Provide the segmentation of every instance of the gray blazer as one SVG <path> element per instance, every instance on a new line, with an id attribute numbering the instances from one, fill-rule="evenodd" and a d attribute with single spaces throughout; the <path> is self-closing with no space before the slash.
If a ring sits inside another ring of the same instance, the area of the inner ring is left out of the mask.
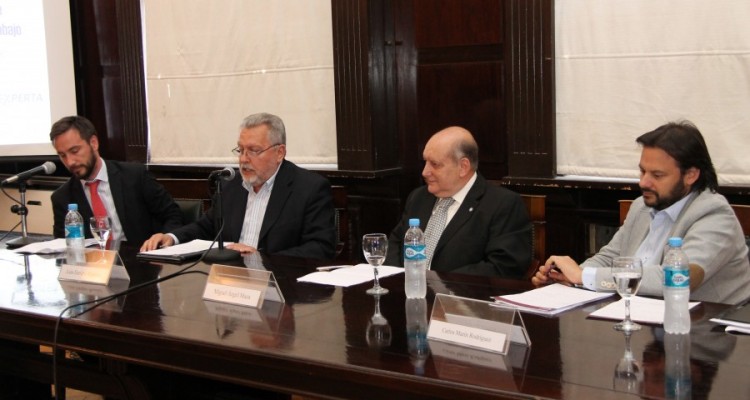
<path id="1" fill-rule="evenodd" d="M 723 196 L 706 190 L 689 200 L 678 217 L 669 235 L 683 237 L 683 248 L 691 264 L 695 264 L 703 268 L 705 275 L 704 280 L 698 289 L 691 293 L 690 300 L 735 304 L 750 298 L 750 263 L 748 259 L 748 248 L 740 225 L 731 207 Z M 609 267 L 614 256 L 635 254 L 641 243 L 647 236 L 651 220 L 650 213 L 651 208 L 645 205 L 641 196 L 633 202 L 624 222 L 611 241 L 595 255 L 582 263 L 581 267 L 599 267 L 596 276 L 597 290 L 611 290 L 613 286 Z M 663 272 L 659 265 L 653 264 L 644 266 L 643 280 L 638 294 L 662 297 Z"/>

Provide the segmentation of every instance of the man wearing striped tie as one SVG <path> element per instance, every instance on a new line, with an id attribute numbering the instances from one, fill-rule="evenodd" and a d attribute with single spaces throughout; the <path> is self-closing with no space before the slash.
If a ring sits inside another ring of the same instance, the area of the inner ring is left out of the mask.
<path id="1" fill-rule="evenodd" d="M 413 190 L 407 199 L 402 219 L 390 235 L 387 265 L 403 266 L 403 241 L 409 218 L 419 218 L 421 227 L 425 231 L 426 253 L 429 268 L 433 270 L 488 276 L 521 278 L 530 264 L 531 252 L 531 225 L 520 195 L 501 187 L 489 184 L 477 171 L 478 163 L 478 146 L 470 132 L 463 128 L 454 126 L 442 130 L 433 135 L 427 143 L 423 153 L 425 164 L 422 174 L 426 185 Z"/>

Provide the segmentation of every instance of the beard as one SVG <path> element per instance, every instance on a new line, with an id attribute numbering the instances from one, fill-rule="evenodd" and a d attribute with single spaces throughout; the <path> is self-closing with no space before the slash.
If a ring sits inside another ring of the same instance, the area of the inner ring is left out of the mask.
<path id="1" fill-rule="evenodd" d="M 240 170 L 241 176 L 243 180 L 247 185 L 254 186 L 260 179 L 256 171 L 251 165 L 247 164 L 240 164 Z"/>
<path id="2" fill-rule="evenodd" d="M 88 160 L 78 166 L 74 166 L 70 169 L 72 174 L 76 176 L 79 179 L 85 180 L 89 180 L 96 164 L 96 157 L 92 150 Z"/>
<path id="3" fill-rule="evenodd" d="M 687 193 L 685 190 L 685 183 L 680 179 L 675 186 L 663 197 L 657 192 L 650 190 L 641 188 L 643 194 L 649 193 L 654 196 L 653 200 L 649 200 L 644 196 L 644 203 L 648 206 L 653 208 L 658 211 L 664 210 L 684 197 Z"/>

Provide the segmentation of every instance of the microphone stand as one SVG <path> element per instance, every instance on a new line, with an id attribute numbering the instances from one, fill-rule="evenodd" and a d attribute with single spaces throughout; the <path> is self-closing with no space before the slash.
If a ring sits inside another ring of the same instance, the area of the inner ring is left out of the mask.
<path id="1" fill-rule="evenodd" d="M 206 263 L 212 263 L 234 261 L 240 260 L 241 256 L 240 252 L 234 250 L 228 249 L 224 247 L 223 233 L 224 221 L 223 215 L 221 183 L 216 179 L 216 195 L 213 207 L 216 212 L 216 217 L 214 220 L 215 229 L 219 233 L 217 241 L 219 246 L 208 250 L 203 259 Z M 222 229 L 222 233 L 218 231 Z"/>
<path id="2" fill-rule="evenodd" d="M 39 242 L 41 240 L 28 237 L 27 228 L 27 219 L 28 209 L 26 206 L 26 182 L 23 180 L 19 181 L 20 205 L 13 205 L 10 211 L 21 216 L 22 236 L 9 241 L 6 243 L 7 249 L 15 249 L 33 243 Z"/>

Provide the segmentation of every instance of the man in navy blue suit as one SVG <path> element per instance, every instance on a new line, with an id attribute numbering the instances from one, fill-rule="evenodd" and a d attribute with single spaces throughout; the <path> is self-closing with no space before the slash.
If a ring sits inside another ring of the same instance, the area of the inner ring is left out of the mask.
<path id="1" fill-rule="evenodd" d="M 222 236 L 225 241 L 230 242 L 226 247 L 246 255 L 259 251 L 271 254 L 279 254 L 321 259 L 332 259 L 335 254 L 335 233 L 334 210 L 330 184 L 325 178 L 285 160 L 286 150 L 286 136 L 283 121 L 275 115 L 263 113 L 246 116 L 241 125 L 237 146 L 233 151 L 239 158 L 240 176 L 228 182 L 222 182 L 222 206 L 224 225 Z M 142 245 L 141 252 L 197 239 L 213 240 L 217 233 L 214 221 L 213 207 L 197 221 L 165 234 L 155 234 Z"/>
<path id="2" fill-rule="evenodd" d="M 469 131 L 460 127 L 448 127 L 433 135 L 427 143 L 423 153 L 425 164 L 422 175 L 427 185 L 414 189 L 407 199 L 402 219 L 390 235 L 386 265 L 403 266 L 403 240 L 410 218 L 419 218 L 428 246 L 431 239 L 436 241 L 436 246 L 429 256 L 431 270 L 478 275 L 521 278 L 531 263 L 531 226 L 526 209 L 519 194 L 488 183 L 477 171 L 478 163 L 478 145 Z M 430 226 L 432 219 L 438 215 L 438 204 L 448 200 L 449 205 L 438 230 Z M 428 237 L 436 231 L 435 238 Z"/>

